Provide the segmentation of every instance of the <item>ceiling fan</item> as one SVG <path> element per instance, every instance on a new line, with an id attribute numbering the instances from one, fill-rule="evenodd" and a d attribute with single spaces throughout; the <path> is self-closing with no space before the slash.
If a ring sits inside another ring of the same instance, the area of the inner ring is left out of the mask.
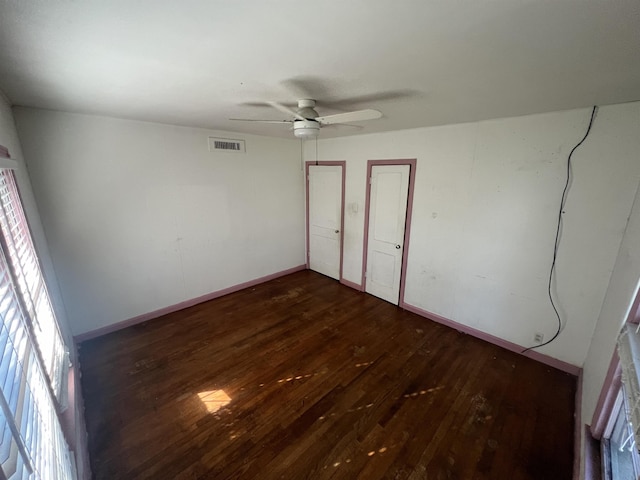
<path id="1" fill-rule="evenodd" d="M 293 120 L 264 120 L 238 119 L 234 118 L 229 120 L 268 123 L 287 123 L 292 124 L 295 137 L 303 139 L 312 139 L 318 136 L 320 128 L 323 126 L 378 119 L 382 117 L 382 113 L 378 110 L 368 109 L 325 116 L 320 116 L 315 109 L 316 101 L 312 99 L 299 99 L 297 111 L 286 106 L 276 102 L 266 102 L 271 106 L 282 112 L 292 116 Z"/>

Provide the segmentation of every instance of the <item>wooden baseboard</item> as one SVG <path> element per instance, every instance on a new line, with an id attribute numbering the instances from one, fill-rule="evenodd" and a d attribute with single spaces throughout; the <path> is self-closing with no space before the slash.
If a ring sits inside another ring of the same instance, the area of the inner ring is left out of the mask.
<path id="1" fill-rule="evenodd" d="M 295 267 L 252 280 L 235 285 L 195 298 L 172 305 L 109 325 L 74 336 L 74 340 L 76 344 L 116 331 L 171 313 L 232 293 L 296 272 L 307 269 L 306 265 L 300 265 Z"/>
<path id="2" fill-rule="evenodd" d="M 550 366 L 575 376 L 579 375 L 581 368 L 569 363 L 532 350 L 522 353 L 525 347 L 459 323 L 409 304 L 405 303 L 400 306 L 406 310 L 455 329 L 506 349 L 523 355 Z"/>

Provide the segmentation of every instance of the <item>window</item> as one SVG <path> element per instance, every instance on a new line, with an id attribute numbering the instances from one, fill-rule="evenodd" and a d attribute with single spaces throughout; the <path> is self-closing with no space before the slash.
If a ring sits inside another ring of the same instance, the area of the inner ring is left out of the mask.
<path id="1" fill-rule="evenodd" d="M 636 480 L 640 474 L 640 456 L 636 447 L 633 427 L 629 418 L 629 407 L 625 387 L 620 385 L 610 417 L 602 437 L 601 450 L 604 480 Z"/>
<path id="2" fill-rule="evenodd" d="M 640 457 L 637 446 L 637 439 L 640 434 L 640 337 L 638 324 L 628 323 L 623 327 L 618 340 L 618 365 L 615 376 L 617 381 L 610 387 L 612 400 L 606 414 L 606 423 L 602 434 L 601 451 L 603 470 L 603 479 L 608 480 L 617 480 L 638 479 L 640 472 Z"/>
<path id="3" fill-rule="evenodd" d="M 58 415 L 63 399 L 68 360 L 66 348 L 58 327 L 21 204 L 13 172 L 3 168 L 0 172 L 0 304 L 0 349 L 2 355 L 0 365 L 0 479 L 47 479 L 65 480 L 75 478 L 73 459 L 64 437 Z M 0 148 L 0 156 L 9 157 L 5 149 Z"/>
<path id="4" fill-rule="evenodd" d="M 601 479 L 610 480 L 640 480 L 640 325 L 640 285 L 637 286 L 634 300 L 629 309 L 627 318 L 618 337 L 617 347 L 613 354 L 593 416 L 591 425 L 586 432 L 584 448 L 585 460 L 585 478 L 591 480 Z"/>
<path id="5" fill-rule="evenodd" d="M 60 403 L 63 403 L 62 394 L 68 366 L 68 354 L 63 338 L 58 327 L 33 243 L 24 212 L 22 208 L 13 172 L 3 168 L 0 172 L 0 224 L 2 236 L 0 242 L 6 255 L 10 261 L 11 272 L 18 285 L 22 306 L 28 315 L 39 353 L 54 394 Z"/>

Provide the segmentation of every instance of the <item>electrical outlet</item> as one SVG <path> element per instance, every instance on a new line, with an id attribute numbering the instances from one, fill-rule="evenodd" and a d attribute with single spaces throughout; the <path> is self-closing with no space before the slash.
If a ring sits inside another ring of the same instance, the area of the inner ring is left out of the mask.
<path id="1" fill-rule="evenodd" d="M 534 334 L 534 342 L 539 343 L 543 342 L 544 336 L 543 334 L 538 332 Z"/>

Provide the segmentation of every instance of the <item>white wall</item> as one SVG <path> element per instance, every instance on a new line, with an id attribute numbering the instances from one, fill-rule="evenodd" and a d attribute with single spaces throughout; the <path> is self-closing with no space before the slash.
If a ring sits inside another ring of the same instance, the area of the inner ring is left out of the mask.
<path id="1" fill-rule="evenodd" d="M 405 302 L 520 345 L 531 345 L 535 331 L 550 339 L 557 323 L 546 294 L 558 210 L 569 151 L 584 136 L 591 109 L 577 110 L 440 127 L 319 140 L 319 160 L 346 160 L 346 205 L 359 204 L 358 214 L 346 208 L 344 235 L 344 279 L 361 283 L 366 175 L 366 161 L 372 159 L 418 158 L 405 296 Z M 558 254 L 557 277 L 560 310 L 567 324 L 558 340 L 538 351 L 580 367 L 585 359 L 634 197 L 640 168 L 639 103 L 600 107 L 589 140 L 574 154 L 574 177 L 566 209 L 562 241 Z M 314 144 L 307 142 L 304 160 L 315 160 Z"/>
<path id="2" fill-rule="evenodd" d="M 100 117 L 20 108 L 14 112 L 74 334 L 81 333 L 226 287 L 304 263 L 302 175 L 297 141 L 247 136 L 247 155 L 211 154 L 205 146 L 210 131 Z M 418 158 L 405 299 L 407 303 L 521 345 L 530 345 L 534 332 L 543 332 L 548 339 L 555 331 L 555 319 L 547 298 L 546 286 L 567 154 L 587 129 L 589 109 L 464 124 L 322 140 L 318 143 L 320 160 L 346 160 L 346 204 L 359 204 L 358 213 L 345 209 L 344 279 L 361 283 L 366 163 L 368 159 Z M 584 362 L 613 270 L 640 173 L 639 103 L 600 107 L 590 138 L 574 155 L 574 178 L 569 196 L 557 269 L 560 310 L 567 322 L 561 337 L 539 351 L 579 366 Z M 315 142 L 306 142 L 305 160 L 315 159 Z"/>
<path id="3" fill-rule="evenodd" d="M 299 143 L 291 140 L 213 132 L 207 130 L 16 107 L 14 114 L 61 289 L 73 334 L 83 333 L 244 282 L 304 264 L 304 197 Z M 209 135 L 246 139 L 247 154 L 208 152 L 207 139 Z"/>

